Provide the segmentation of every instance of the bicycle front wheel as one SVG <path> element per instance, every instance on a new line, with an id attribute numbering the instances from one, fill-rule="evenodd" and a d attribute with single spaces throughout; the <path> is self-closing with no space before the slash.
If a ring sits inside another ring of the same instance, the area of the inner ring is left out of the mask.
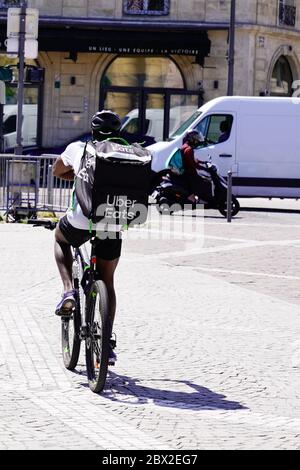
<path id="1" fill-rule="evenodd" d="M 111 334 L 111 324 L 109 316 L 109 306 L 107 290 L 103 281 L 95 281 L 92 286 L 87 297 L 86 314 L 86 322 L 88 331 L 88 335 L 86 339 L 86 362 L 88 379 L 90 388 L 93 392 L 97 393 L 103 390 L 105 385 L 108 367 L 109 349 L 109 342 Z"/>

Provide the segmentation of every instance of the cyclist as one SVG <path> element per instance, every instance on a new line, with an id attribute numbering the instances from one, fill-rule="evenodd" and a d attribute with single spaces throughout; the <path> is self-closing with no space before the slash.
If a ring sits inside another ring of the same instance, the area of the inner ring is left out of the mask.
<path id="1" fill-rule="evenodd" d="M 72 206 L 60 220 L 56 228 L 55 237 L 55 257 L 63 285 L 64 292 L 55 312 L 59 316 L 71 314 L 75 306 L 75 300 L 72 282 L 72 268 L 73 260 L 70 246 L 79 247 L 96 234 L 94 224 L 91 232 L 88 219 L 84 216 L 75 196 Z M 107 288 L 109 300 L 111 325 L 114 321 L 116 308 L 116 296 L 114 286 L 114 273 L 120 259 L 122 241 L 120 231 L 110 236 L 107 232 L 107 238 L 100 239 L 96 247 L 97 269 Z M 70 144 L 56 160 L 53 166 L 53 174 L 57 177 L 68 180 L 73 180 L 79 170 L 80 162 L 84 152 L 85 142 L 78 141 Z M 101 141 L 113 137 L 118 137 L 121 126 L 121 121 L 118 115 L 108 110 L 103 110 L 96 113 L 91 119 L 92 141 Z M 111 338 L 110 345 L 109 364 L 113 366 L 117 358 L 115 351 L 115 341 Z"/>

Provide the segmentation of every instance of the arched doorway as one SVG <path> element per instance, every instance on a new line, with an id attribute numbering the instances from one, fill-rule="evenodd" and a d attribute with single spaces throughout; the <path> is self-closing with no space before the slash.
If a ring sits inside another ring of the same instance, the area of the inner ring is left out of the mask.
<path id="1" fill-rule="evenodd" d="M 287 97 L 292 96 L 293 91 L 292 87 L 293 79 L 293 75 L 290 64 L 285 56 L 280 56 L 276 62 L 273 69 L 270 82 L 270 96 L 283 96 Z"/>
<path id="2" fill-rule="evenodd" d="M 174 61 L 167 57 L 123 57 L 114 58 L 102 76 L 100 92 L 100 109 L 111 109 L 119 114 L 123 121 L 124 132 L 132 136 L 134 140 L 148 139 L 148 144 L 157 141 L 167 139 L 174 128 L 179 126 L 190 114 L 202 104 L 202 98 L 198 91 L 187 91 L 185 81 L 179 68 Z"/>

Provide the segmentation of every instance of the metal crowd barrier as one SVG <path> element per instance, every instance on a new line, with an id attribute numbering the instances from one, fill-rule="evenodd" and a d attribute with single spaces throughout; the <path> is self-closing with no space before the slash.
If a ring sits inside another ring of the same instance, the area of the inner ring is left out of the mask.
<path id="1" fill-rule="evenodd" d="M 58 155 L 45 154 L 40 156 L 5 154 L 0 154 L 0 210 L 9 211 L 13 206 L 29 207 L 33 210 L 44 210 L 56 212 L 64 212 L 69 206 L 71 199 L 72 182 L 53 177 L 52 170 L 53 164 Z M 35 172 L 34 174 L 31 167 L 29 170 L 29 165 L 34 166 L 35 163 Z"/>
<path id="2" fill-rule="evenodd" d="M 65 212 L 70 205 L 72 189 L 73 183 L 53 176 L 52 172 L 53 164 L 58 155 L 45 154 L 40 156 L 6 154 L 0 154 L 0 210 L 5 211 L 7 213 L 13 208 L 18 207 L 18 209 L 30 210 L 34 212 L 38 211 Z M 232 171 L 228 171 L 228 178 L 227 205 L 229 209 L 227 212 L 227 222 L 231 222 L 232 216 L 231 207 L 232 187 Z"/>

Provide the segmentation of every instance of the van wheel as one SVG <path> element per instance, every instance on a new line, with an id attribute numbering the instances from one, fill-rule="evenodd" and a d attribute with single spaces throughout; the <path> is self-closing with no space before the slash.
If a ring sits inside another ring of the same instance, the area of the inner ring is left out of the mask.
<path id="1" fill-rule="evenodd" d="M 232 217 L 233 217 L 239 213 L 240 207 L 239 201 L 237 200 L 235 196 L 233 196 L 232 199 L 232 203 L 231 207 L 232 213 L 231 212 Z M 219 212 L 225 217 L 227 217 L 227 202 L 225 201 L 222 206 L 219 207 Z"/>

